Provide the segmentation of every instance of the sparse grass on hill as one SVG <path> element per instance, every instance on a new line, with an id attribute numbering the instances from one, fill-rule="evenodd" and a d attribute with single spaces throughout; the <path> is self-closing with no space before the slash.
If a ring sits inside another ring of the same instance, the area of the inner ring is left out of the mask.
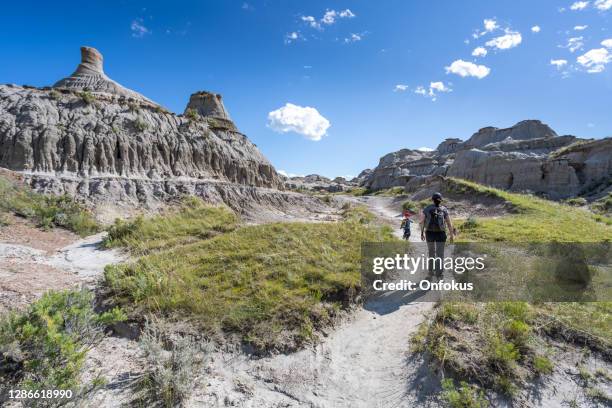
<path id="1" fill-rule="evenodd" d="M 204 204 L 202 200 L 193 197 L 183 199 L 180 204 L 161 214 L 146 219 L 141 216 L 129 221 L 117 220 L 108 230 L 108 234 L 103 243 L 105 247 L 126 247 L 134 254 L 144 254 L 155 250 L 168 249 L 181 245 L 192 243 L 234 230 L 237 226 L 238 218 L 233 212 L 224 207 L 217 207 Z"/>
<path id="2" fill-rule="evenodd" d="M 313 338 L 316 329 L 329 324 L 338 310 L 354 301 L 360 291 L 360 246 L 363 241 L 393 240 L 390 228 L 373 226 L 374 217 L 365 209 L 358 207 L 346 209 L 343 221 L 336 223 L 277 223 L 244 227 L 204 240 L 178 245 L 149 254 L 130 264 L 107 267 L 105 274 L 106 282 L 117 301 L 136 312 L 144 311 L 189 320 L 209 334 L 234 334 L 260 351 L 275 349 L 294 349 Z M 215 208 L 203 212 L 191 221 L 204 225 L 215 224 L 220 216 L 219 211 L 226 211 L 225 218 L 232 219 L 229 210 Z M 142 231 L 154 229 L 149 223 L 160 224 L 162 219 L 144 219 L 138 229 Z M 165 236 L 174 237 L 175 222 L 167 222 Z M 146 240 L 146 234 L 134 234 L 133 240 Z M 168 246 L 156 244 L 157 249 Z"/>
<path id="3" fill-rule="evenodd" d="M 86 236 L 99 231 L 99 226 L 90 212 L 67 195 L 59 196 L 43 195 L 32 191 L 29 187 L 20 184 L 0 175 L 0 212 L 10 212 L 33 221 L 37 226 L 44 228 L 61 227 L 72 231 L 82 236 Z"/>
<path id="4" fill-rule="evenodd" d="M 432 322 L 424 325 L 412 341 L 415 352 L 427 352 L 433 364 L 444 368 L 449 376 L 512 396 L 531 379 L 550 374 L 554 369 L 554 356 L 547 355 L 547 336 L 553 336 L 604 352 L 612 347 L 612 302 L 558 303 L 531 304 L 524 302 L 473 303 L 455 303 L 443 302 L 437 308 Z M 461 232 L 458 238 L 463 241 L 549 242 L 555 240 L 565 242 L 599 242 L 612 240 L 610 219 L 592 214 L 586 210 L 541 199 L 533 196 L 511 193 L 462 180 L 449 179 L 450 186 L 455 192 L 496 196 L 510 203 L 515 213 L 503 217 L 471 219 L 456 222 Z M 447 401 L 449 396 L 455 400 L 476 395 L 478 390 L 462 387 L 462 390 L 447 388 L 442 395 Z"/>
<path id="5" fill-rule="evenodd" d="M 476 191 L 482 194 L 495 195 L 511 203 L 518 213 L 498 218 L 483 218 L 479 220 L 478 228 L 462 228 L 463 220 L 456 223 L 462 233 L 458 238 L 464 241 L 497 241 L 520 242 L 548 242 L 552 241 L 571 242 L 595 242 L 612 240 L 612 219 L 600 215 L 596 215 L 582 209 L 524 194 L 511 193 L 501 190 L 458 179 L 451 179 L 459 188 L 464 187 L 466 192 Z"/>

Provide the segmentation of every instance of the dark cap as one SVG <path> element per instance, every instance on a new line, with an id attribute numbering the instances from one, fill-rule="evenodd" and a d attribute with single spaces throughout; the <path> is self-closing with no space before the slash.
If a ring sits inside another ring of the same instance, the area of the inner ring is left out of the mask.
<path id="1" fill-rule="evenodd" d="M 432 195 L 432 199 L 434 200 L 437 199 L 442 200 L 442 196 L 441 193 L 437 192 L 436 192 Z"/>

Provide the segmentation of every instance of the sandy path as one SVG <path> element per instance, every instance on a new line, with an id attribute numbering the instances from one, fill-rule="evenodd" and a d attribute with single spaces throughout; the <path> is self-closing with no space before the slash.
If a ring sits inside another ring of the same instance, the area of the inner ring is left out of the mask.
<path id="1" fill-rule="evenodd" d="M 277 355 L 260 359 L 251 359 L 242 353 L 213 352 L 208 371 L 206 388 L 195 394 L 190 401 L 189 406 L 208 407 L 235 406 L 246 407 L 396 407 L 437 406 L 435 402 L 426 400 L 436 386 L 420 361 L 412 361 L 409 352 L 409 340 L 434 303 L 418 302 L 418 294 L 395 292 L 370 300 L 347 321 L 343 322 L 315 347 L 286 355 Z M 395 227 L 397 236 L 401 237 L 401 211 L 394 205 L 392 197 L 348 197 L 348 201 L 366 204 L 383 222 Z M 418 239 L 418 224 L 414 223 L 410 241 Z"/>
<path id="2" fill-rule="evenodd" d="M 26 245 L 22 234 L 13 236 L 5 234 L 0 242 L 0 311 L 26 306 L 49 290 L 60 290 L 84 285 L 91 288 L 103 273 L 105 265 L 123 261 L 126 257 L 116 250 L 101 250 L 99 246 L 103 238 L 103 234 L 98 234 L 82 239 L 72 236 L 73 239 L 66 239 L 51 241 L 45 241 L 46 236 L 51 234 L 31 228 L 26 236 L 36 236 L 31 245 Z"/>

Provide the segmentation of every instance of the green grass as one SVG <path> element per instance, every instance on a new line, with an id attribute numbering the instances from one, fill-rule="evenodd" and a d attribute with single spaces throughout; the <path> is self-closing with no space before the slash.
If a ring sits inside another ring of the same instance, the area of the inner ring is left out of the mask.
<path id="1" fill-rule="evenodd" d="M 478 389 L 476 386 L 467 384 L 466 382 L 461 382 L 458 388 L 452 379 L 448 378 L 442 381 L 442 385 L 443 391 L 441 397 L 447 403 L 450 408 L 484 408 L 489 406 L 489 402 L 485 399 L 483 391 Z"/>
<path id="2" fill-rule="evenodd" d="M 99 315 L 93 311 L 93 293 L 84 290 L 76 291 L 50 292 L 34 303 L 24 313 L 11 313 L 0 319 L 0 356 L 5 364 L 4 369 L 0 371 L 0 384 L 6 384 L 15 389 L 39 390 L 56 389 L 71 390 L 77 394 L 96 384 L 82 385 L 79 378 L 88 348 L 100 340 L 105 326 L 126 318 L 119 308 Z"/>
<path id="3" fill-rule="evenodd" d="M 59 196 L 49 196 L 36 193 L 26 186 L 0 176 L 0 213 L 7 212 L 32 220 L 37 226 L 44 228 L 61 227 L 72 231 L 82 236 L 86 236 L 99 231 L 99 226 L 91 213 L 67 195 Z"/>
<path id="4" fill-rule="evenodd" d="M 397 196 L 404 195 L 405 191 L 403 187 L 393 187 L 385 189 L 378 190 L 371 193 L 370 194 L 370 195 L 379 196 Z"/>
<path id="5" fill-rule="evenodd" d="M 275 349 L 293 349 L 312 339 L 317 328 L 330 324 L 332 316 L 341 308 L 350 305 L 360 292 L 360 246 L 363 241 L 392 240 L 392 233 L 388 227 L 380 228 L 372 225 L 374 217 L 363 208 L 352 208 L 345 211 L 345 220 L 337 223 L 279 223 L 242 227 L 218 236 L 153 252 L 130 264 L 107 267 L 105 274 L 106 283 L 118 301 L 136 313 L 144 311 L 169 317 L 176 316 L 192 321 L 208 334 L 234 334 L 260 351 Z M 204 212 L 191 222 L 207 225 L 219 222 L 218 211 L 226 211 L 225 218 L 232 219 L 229 210 L 210 209 L 209 213 Z M 161 219 L 141 220 L 140 231 L 157 230 L 148 224 L 159 224 Z M 173 240 L 175 223 L 169 222 L 164 233 Z M 145 234 L 135 234 L 133 238 L 145 240 Z M 155 248 L 166 247 L 155 243 Z M 180 227 L 177 236 L 182 234 Z"/>
<path id="6" fill-rule="evenodd" d="M 530 304 L 523 302 L 472 303 L 457 303 L 443 302 L 437 307 L 433 320 L 423 326 L 412 340 L 413 350 L 420 353 L 427 352 L 431 357 L 431 363 L 447 368 L 457 378 L 481 384 L 485 387 L 512 396 L 518 391 L 525 375 L 533 377 L 550 374 L 554 368 L 554 362 L 540 352 L 546 345 L 546 333 L 562 332 L 566 340 L 588 345 L 599 350 L 609 349 L 612 345 L 612 302 L 560 303 L 548 303 Z M 612 237 L 612 229 L 609 219 L 569 205 L 552 202 L 528 195 L 511 193 L 458 179 L 446 179 L 451 191 L 464 195 L 479 194 L 498 198 L 507 202 L 514 212 L 504 217 L 471 219 L 456 222 L 461 232 L 459 238 L 463 241 L 543 242 L 557 241 L 570 242 L 594 242 L 609 241 Z"/>
<path id="7" fill-rule="evenodd" d="M 178 205 L 161 214 L 146 219 L 140 216 L 128 221 L 117 219 L 113 225 L 108 229 L 108 234 L 103 243 L 106 248 L 119 247 L 126 247 L 134 254 L 142 254 L 157 250 L 168 249 L 178 246 L 197 242 L 236 229 L 239 219 L 231 210 L 224 207 L 217 207 L 204 204 L 202 200 L 192 197 L 185 199 Z"/>
<path id="8" fill-rule="evenodd" d="M 612 240 L 612 219 L 600 215 L 596 215 L 585 210 L 528 195 L 507 192 L 459 179 L 450 179 L 458 185 L 480 193 L 498 197 L 511 203 L 518 213 L 496 218 L 483 218 L 479 220 L 477 228 L 462 228 L 463 221 L 459 220 L 456 224 L 463 233 L 457 238 L 463 241 L 495 241 L 518 242 L 548 242 L 552 241 L 571 242 L 585 242 L 608 241 Z"/>

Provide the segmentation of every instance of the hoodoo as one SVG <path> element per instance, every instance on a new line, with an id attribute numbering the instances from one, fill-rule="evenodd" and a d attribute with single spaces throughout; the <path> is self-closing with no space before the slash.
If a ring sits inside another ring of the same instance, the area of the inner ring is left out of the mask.
<path id="1" fill-rule="evenodd" d="M 108 93 L 137 99 L 152 103 L 152 101 L 140 94 L 132 90 L 126 88 L 109 78 L 104 72 L 103 65 L 103 56 L 97 49 L 90 47 L 81 47 L 81 62 L 73 74 L 57 82 L 52 86 L 55 88 Z"/>

